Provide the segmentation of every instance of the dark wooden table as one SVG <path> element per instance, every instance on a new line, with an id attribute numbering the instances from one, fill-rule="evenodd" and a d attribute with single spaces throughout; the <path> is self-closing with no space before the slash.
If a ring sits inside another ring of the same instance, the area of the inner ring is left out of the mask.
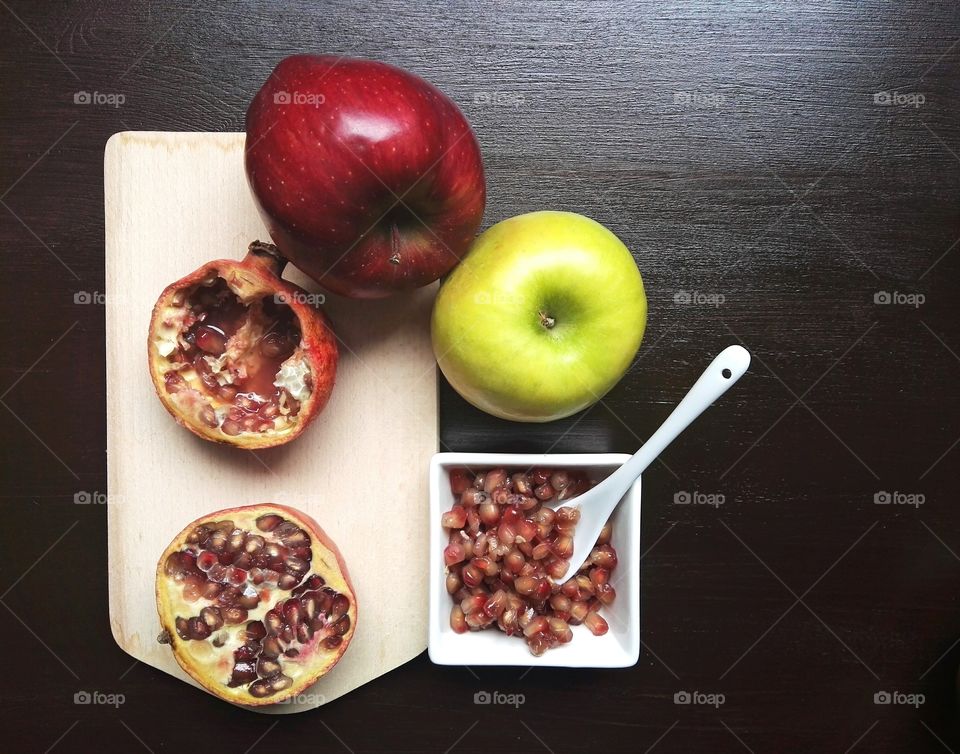
<path id="1" fill-rule="evenodd" d="M 957 749 L 954 679 L 960 654 L 960 503 L 958 499 L 960 336 L 958 192 L 960 187 L 960 10 L 955 2 L 682 3 L 534 2 L 367 3 L 38 2 L 1 0 L 3 22 L 0 191 L 4 295 L 0 300 L 4 529 L 2 595 L 2 713 L 5 751 L 377 751 L 934 752 Z M 476 128 L 486 159 L 490 197 L 484 225 L 539 207 L 578 210 L 608 225 L 632 248 L 647 283 L 650 325 L 637 362 L 619 386 L 586 414 L 545 426 L 510 425 L 480 414 L 442 387 L 442 442 L 453 450 L 634 451 L 720 347 L 741 340 L 755 355 L 751 372 L 645 475 L 641 661 L 628 671 L 435 668 L 424 655 L 317 712 L 277 720 L 239 711 L 132 660 L 114 645 L 107 621 L 105 506 L 73 504 L 76 493 L 106 490 L 103 306 L 75 303 L 75 294 L 103 290 L 102 147 L 120 129 L 241 131 L 247 102 L 280 57 L 306 49 L 380 58 L 425 75 L 459 102 Z M 124 694 L 120 708 L 74 705 L 79 690 Z M 480 690 L 524 694 L 523 706 L 476 706 Z M 124 95 L 119 106 L 74 104 L 81 91 Z M 677 505 L 676 493 L 722 494 L 723 505 Z M 723 695 L 720 706 L 674 703 L 678 692 Z"/>

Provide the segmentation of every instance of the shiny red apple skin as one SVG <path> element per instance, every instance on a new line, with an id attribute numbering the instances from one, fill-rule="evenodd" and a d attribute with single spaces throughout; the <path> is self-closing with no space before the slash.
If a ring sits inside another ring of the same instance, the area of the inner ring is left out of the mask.
<path id="1" fill-rule="evenodd" d="M 357 298 L 377 298 L 427 285 L 453 268 L 471 245 L 481 221 L 485 204 L 485 180 L 479 144 L 465 117 L 448 97 L 424 80 L 408 72 L 380 62 L 323 55 L 296 55 L 282 60 L 254 98 L 247 112 L 245 162 L 248 180 L 261 216 L 281 253 L 306 274 L 334 293 Z"/>

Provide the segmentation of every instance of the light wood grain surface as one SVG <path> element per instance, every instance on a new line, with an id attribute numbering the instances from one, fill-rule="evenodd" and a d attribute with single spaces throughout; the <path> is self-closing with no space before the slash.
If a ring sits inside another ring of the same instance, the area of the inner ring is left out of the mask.
<path id="1" fill-rule="evenodd" d="M 358 596 L 359 618 L 355 638 L 338 666 L 293 703 L 266 708 L 266 712 L 293 712 L 312 708 L 336 698 L 418 655 L 426 646 L 427 462 L 437 447 L 436 377 L 427 324 L 435 287 L 374 304 L 329 297 L 324 304 L 340 341 L 341 358 L 335 391 L 325 411 L 300 438 L 286 446 L 256 453 L 202 441 L 178 426 L 157 401 L 146 367 L 146 335 L 152 303 L 164 286 L 214 258 L 242 258 L 249 240 L 268 238 L 253 205 L 243 172 L 243 134 L 124 132 L 110 139 L 105 154 L 108 433 L 110 621 L 115 639 L 131 656 L 192 683 L 175 662 L 169 647 L 157 643 L 158 624 L 153 593 L 155 561 L 174 535 L 195 517 L 220 508 L 263 502 L 284 503 L 312 515 L 338 544 L 348 564 Z M 400 605 L 424 605 L 424 609 L 397 618 Z M 390 562 L 402 563 L 406 577 L 398 580 Z M 292 267 L 288 276 L 309 287 Z"/>

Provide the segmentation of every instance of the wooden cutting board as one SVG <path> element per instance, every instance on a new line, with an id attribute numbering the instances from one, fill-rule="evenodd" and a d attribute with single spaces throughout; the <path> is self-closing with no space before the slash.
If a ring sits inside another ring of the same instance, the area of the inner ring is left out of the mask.
<path id="1" fill-rule="evenodd" d="M 341 341 L 337 384 L 328 407 L 301 437 L 288 446 L 254 453 L 202 441 L 174 423 L 155 396 L 146 366 L 146 338 L 151 308 L 163 288 L 213 258 L 242 258 L 250 240 L 269 239 L 251 200 L 243 169 L 244 133 L 124 132 L 109 139 L 105 154 L 109 577 L 111 626 L 118 645 L 137 659 L 195 685 L 177 665 L 168 646 L 156 643 L 159 626 L 153 594 L 155 562 L 174 535 L 200 514 L 235 505 L 274 501 L 298 508 L 315 518 L 338 544 L 348 564 L 358 597 L 359 619 L 354 640 L 338 666 L 296 702 L 263 709 L 267 713 L 298 712 L 331 701 L 411 659 L 425 649 L 427 637 L 427 462 L 438 446 L 436 371 L 429 339 L 429 316 L 436 285 L 407 296 L 380 301 L 353 301 L 328 295 L 324 306 Z M 290 267 L 286 276 L 312 291 L 318 290 Z"/>

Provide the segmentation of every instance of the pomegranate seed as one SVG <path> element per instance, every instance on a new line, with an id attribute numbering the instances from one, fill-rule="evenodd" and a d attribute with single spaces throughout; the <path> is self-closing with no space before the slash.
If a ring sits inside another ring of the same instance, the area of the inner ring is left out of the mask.
<path id="1" fill-rule="evenodd" d="M 488 550 L 488 539 L 487 534 L 484 532 L 479 534 L 473 545 L 473 557 L 481 557 L 487 554 Z"/>
<path id="2" fill-rule="evenodd" d="M 247 581 L 247 572 L 243 569 L 234 567 L 229 569 L 226 575 L 226 582 L 234 586 L 241 586 Z"/>
<path id="3" fill-rule="evenodd" d="M 570 612 L 571 602 L 570 598 L 562 594 L 558 593 L 550 597 L 550 604 L 553 609 L 558 612 Z"/>
<path id="4" fill-rule="evenodd" d="M 538 633 L 526 638 L 526 640 L 531 653 L 535 656 L 539 656 L 543 655 L 545 651 L 551 647 L 550 639 L 543 633 Z"/>
<path id="5" fill-rule="evenodd" d="M 532 488 L 530 479 L 528 475 L 523 473 L 514 473 L 511 478 L 512 484 L 514 489 L 517 494 L 526 495 L 530 495 L 532 492 Z"/>
<path id="6" fill-rule="evenodd" d="M 549 479 L 551 487 L 558 491 L 564 490 L 570 483 L 570 476 L 566 471 L 560 470 L 553 473 Z"/>
<path id="7" fill-rule="evenodd" d="M 607 622 L 596 612 L 589 612 L 584 619 L 584 625 L 596 636 L 600 636 L 606 634 L 609 628 Z"/>
<path id="8" fill-rule="evenodd" d="M 528 520 L 522 520 L 517 528 L 517 535 L 515 541 L 519 542 L 520 541 L 531 543 L 538 532 L 536 524 Z"/>
<path id="9" fill-rule="evenodd" d="M 183 588 L 182 593 L 183 599 L 188 602 L 194 602 L 200 598 L 200 586 L 195 583 L 186 583 Z"/>
<path id="10" fill-rule="evenodd" d="M 549 508 L 543 507 L 539 509 L 532 515 L 531 520 L 538 524 L 547 524 L 552 525 L 556 516 L 555 511 Z"/>
<path id="11" fill-rule="evenodd" d="M 287 573 L 300 577 L 304 575 L 309 568 L 309 564 L 302 559 L 292 556 L 287 556 L 282 562 Z"/>
<path id="12" fill-rule="evenodd" d="M 538 601 L 545 601 L 550 595 L 552 590 L 549 582 L 545 579 L 540 579 L 537 583 L 537 585 L 533 594 L 533 598 Z"/>
<path id="13" fill-rule="evenodd" d="M 546 568 L 548 575 L 555 580 L 559 580 L 563 578 L 569 569 L 569 562 L 562 559 L 553 559 L 547 563 Z"/>
<path id="14" fill-rule="evenodd" d="M 608 545 L 601 545 L 591 550 L 590 560 L 593 564 L 609 570 L 613 569 L 617 564 L 617 558 L 615 550 Z"/>
<path id="15" fill-rule="evenodd" d="M 500 541 L 508 545 L 514 544 L 516 537 L 516 530 L 502 521 L 501 522 L 497 530 L 497 535 Z"/>
<path id="16" fill-rule="evenodd" d="M 241 623 L 247 620 L 247 610 L 239 607 L 227 607 L 220 610 L 226 625 L 232 625 Z"/>
<path id="17" fill-rule="evenodd" d="M 457 633 L 464 633 L 468 631 L 464 613 L 460 605 L 454 605 L 451 612 L 450 621 L 451 628 Z"/>
<path id="18" fill-rule="evenodd" d="M 228 552 L 237 552 L 242 548 L 245 536 L 243 530 L 236 530 L 229 535 L 229 536 L 226 548 Z"/>
<path id="19" fill-rule="evenodd" d="M 245 685 L 257 679 L 256 661 L 248 660 L 237 659 L 227 686 L 234 687 Z"/>
<path id="20" fill-rule="evenodd" d="M 283 590 L 289 590 L 295 587 L 300 581 L 301 577 L 295 574 L 288 573 L 280 574 L 277 582 L 278 587 Z"/>
<path id="21" fill-rule="evenodd" d="M 196 562 L 197 567 L 202 571 L 207 572 L 218 562 L 217 557 L 213 552 L 203 551 L 198 555 Z"/>
<path id="22" fill-rule="evenodd" d="M 333 598 L 330 616 L 331 620 L 335 620 L 346 614 L 349 608 L 349 601 L 345 595 L 338 594 Z"/>
<path id="23" fill-rule="evenodd" d="M 531 483 L 535 486 L 541 485 L 548 481 L 553 472 L 549 469 L 539 468 L 534 470 L 530 475 Z"/>
<path id="24" fill-rule="evenodd" d="M 610 605 L 615 601 L 616 595 L 614 587 L 608 583 L 597 586 L 597 598 L 603 605 Z"/>
<path id="25" fill-rule="evenodd" d="M 275 659 L 261 657 L 257 664 L 257 671 L 258 675 L 264 678 L 268 678 L 280 673 L 282 669 L 280 663 Z"/>
<path id="26" fill-rule="evenodd" d="M 269 636 L 262 640 L 261 647 L 261 657 L 276 658 L 281 654 L 281 646 L 277 636 Z"/>
<path id="27" fill-rule="evenodd" d="M 562 643 L 568 643 L 572 638 L 572 632 L 566 621 L 555 617 L 548 618 L 550 632 Z"/>
<path id="28" fill-rule="evenodd" d="M 561 535 L 555 541 L 553 545 L 553 551 L 556 556 L 560 558 L 568 559 L 572 556 L 574 549 L 574 545 L 572 537 Z"/>
<path id="29" fill-rule="evenodd" d="M 472 475 L 465 469 L 452 469 L 449 474 L 449 478 L 451 491 L 454 496 L 459 497 L 466 490 L 472 486 L 473 480 Z"/>
<path id="30" fill-rule="evenodd" d="M 441 523 L 444 528 L 453 529 L 460 529 L 466 524 L 467 512 L 462 506 L 454 506 L 451 510 L 443 514 L 441 519 Z"/>
<path id="31" fill-rule="evenodd" d="M 517 505 L 522 511 L 532 511 L 539 510 L 538 506 L 541 504 L 540 500 L 535 497 L 529 496 L 513 496 L 508 502 Z"/>
<path id="32" fill-rule="evenodd" d="M 473 487 L 478 490 L 483 490 L 485 478 L 485 472 L 481 472 L 475 475 L 473 483 Z"/>
<path id="33" fill-rule="evenodd" d="M 452 543 L 445 548 L 444 553 L 444 562 L 448 567 L 461 562 L 465 559 L 465 553 L 462 544 Z"/>
<path id="34" fill-rule="evenodd" d="M 477 508 L 470 508 L 467 514 L 467 523 L 466 530 L 472 537 L 476 537 L 479 533 L 481 524 L 477 510 Z"/>
<path id="35" fill-rule="evenodd" d="M 489 496 L 483 491 L 471 488 L 465 491 L 461 496 L 459 502 L 460 506 L 469 508 L 483 504 L 489 500 Z"/>
<path id="36" fill-rule="evenodd" d="M 612 525 L 608 522 L 602 529 L 597 541 L 597 545 L 605 545 L 609 543 L 611 539 L 612 535 Z"/>
<path id="37" fill-rule="evenodd" d="M 458 571 L 451 571 L 447 574 L 445 583 L 448 594 L 452 594 L 461 588 L 462 584 Z"/>
<path id="38" fill-rule="evenodd" d="M 217 598 L 223 588 L 219 583 L 208 581 L 200 586 L 200 593 L 203 598 L 210 600 Z"/>
<path id="39" fill-rule="evenodd" d="M 262 531 L 269 532 L 273 531 L 280 523 L 284 522 L 284 520 L 281 516 L 274 514 L 267 514 L 256 518 L 256 526 Z"/>
<path id="40" fill-rule="evenodd" d="M 592 568 L 589 573 L 589 579 L 595 587 L 601 585 L 606 584 L 609 580 L 609 571 L 603 568 Z"/>
<path id="41" fill-rule="evenodd" d="M 578 587 L 581 592 L 590 595 L 595 594 L 595 588 L 591 579 L 579 573 L 575 578 Z"/>
<path id="42" fill-rule="evenodd" d="M 462 569 L 461 576 L 464 583 L 467 587 L 475 587 L 481 584 L 483 579 L 483 575 L 479 569 L 471 563 L 466 566 Z"/>
<path id="43" fill-rule="evenodd" d="M 519 594 L 527 596 L 532 595 L 537 587 L 537 581 L 532 576 L 522 576 L 515 579 L 514 584 L 514 588 Z"/>
<path id="44" fill-rule="evenodd" d="M 511 504 L 516 496 L 511 493 L 507 487 L 497 487 L 491 494 L 491 498 L 493 503 L 498 506 L 509 504 Z"/>
<path id="45" fill-rule="evenodd" d="M 492 527 L 496 526 L 499 520 L 500 516 L 499 508 L 496 504 L 488 502 L 483 504 L 479 508 L 479 515 L 481 522 L 488 527 Z"/>
<path id="46" fill-rule="evenodd" d="M 542 501 L 548 500 L 554 497 L 556 493 L 552 486 L 547 483 L 535 487 L 534 494 L 536 498 Z"/>
<path id="47" fill-rule="evenodd" d="M 537 633 L 543 633 L 549 629 L 548 619 L 542 616 L 538 616 L 533 619 L 524 627 L 523 632 L 525 636 L 529 637 Z"/>
<path id="48" fill-rule="evenodd" d="M 551 545 L 542 541 L 541 543 L 534 546 L 531 557 L 536 560 L 542 560 L 551 554 Z"/>
<path id="49" fill-rule="evenodd" d="M 218 608 L 210 606 L 201 609 L 199 617 L 209 629 L 216 630 L 222 627 L 224 623 L 223 618 Z"/>
<path id="50" fill-rule="evenodd" d="M 292 598 L 283 603 L 282 612 L 285 622 L 292 626 L 300 622 L 302 616 L 301 613 L 301 605 L 298 599 Z"/>
<path id="51" fill-rule="evenodd" d="M 506 591 L 502 590 L 498 590 L 487 602 L 483 609 L 489 616 L 498 617 L 504 612 L 508 604 L 508 596 Z"/>
<path id="52" fill-rule="evenodd" d="M 583 622 L 589 612 L 589 608 L 586 602 L 578 601 L 571 602 L 569 623 L 577 625 Z"/>
<path id="53" fill-rule="evenodd" d="M 245 633 L 248 640 L 259 641 L 266 637 L 266 629 L 261 621 L 250 621 L 245 628 Z"/>
<path id="54" fill-rule="evenodd" d="M 465 615 L 468 615 L 476 611 L 483 609 L 487 601 L 487 597 L 481 593 L 477 595 L 472 595 L 466 599 L 463 600 L 460 605 Z"/>
<path id="55" fill-rule="evenodd" d="M 512 573 L 519 574 L 526 562 L 526 561 L 522 553 L 518 549 L 513 549 L 505 557 L 504 562 L 506 569 Z"/>
<path id="56" fill-rule="evenodd" d="M 342 636 L 332 636 L 323 640 L 322 646 L 327 649 L 334 649 L 340 646 L 342 642 Z"/>
<path id="57" fill-rule="evenodd" d="M 490 470 L 485 474 L 484 479 L 483 488 L 486 493 L 491 493 L 496 489 L 508 483 L 508 476 L 506 471 L 501 468 Z"/>

